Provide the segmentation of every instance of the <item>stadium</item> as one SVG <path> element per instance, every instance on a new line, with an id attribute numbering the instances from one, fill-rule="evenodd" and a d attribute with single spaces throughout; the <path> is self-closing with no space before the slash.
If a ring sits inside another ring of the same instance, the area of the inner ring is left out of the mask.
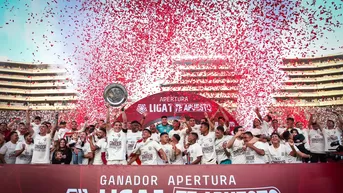
<path id="1" fill-rule="evenodd" d="M 12 0 L 0 2 L 0 185 L 5 193 L 35 193 L 39 192 L 66 193 L 260 193 L 328 192 L 337 193 L 343 192 L 340 184 L 343 174 L 343 63 L 342 40 L 343 28 L 342 1 L 222 1 L 218 0 L 208 1 L 113 1 L 109 0 L 75 1 L 37 1 L 25 2 Z"/>
<path id="2" fill-rule="evenodd" d="M 78 95 L 77 91 L 73 90 L 73 86 L 65 71 L 53 68 L 48 64 L 33 64 L 4 61 L 0 63 L 1 80 L 0 85 L 1 100 L 2 121 L 5 116 L 20 114 L 29 107 L 36 111 L 48 111 L 62 110 L 67 112 L 75 109 L 78 99 Z M 285 58 L 279 68 L 286 73 L 287 80 L 283 81 L 283 85 L 277 92 L 272 93 L 273 101 L 269 109 L 272 111 L 277 108 L 282 107 L 309 107 L 324 108 L 333 107 L 339 110 L 343 104 L 343 54 L 338 54 L 320 57 L 304 58 Z M 237 106 L 237 99 L 240 93 L 238 87 L 242 75 L 235 72 L 227 60 L 219 59 L 204 59 L 200 60 L 180 60 L 175 62 L 180 68 L 176 70 L 178 73 L 178 78 L 173 82 L 166 82 L 161 85 L 161 91 L 184 91 L 194 93 L 198 93 L 202 96 L 213 100 L 225 108 L 234 113 Z M 137 101 L 131 100 L 131 104 Z"/>
<path id="3" fill-rule="evenodd" d="M 3 61 L 0 64 L 0 99 L 1 119 L 3 123 L 7 117 L 13 118 L 22 116 L 25 111 L 29 108 L 32 108 L 38 114 L 50 114 L 56 110 L 63 111 L 68 111 L 75 108 L 75 105 L 78 99 L 78 93 L 74 90 L 70 89 L 71 85 L 71 80 L 67 75 L 65 70 L 54 68 L 50 65 L 46 64 L 34 64 Z"/>

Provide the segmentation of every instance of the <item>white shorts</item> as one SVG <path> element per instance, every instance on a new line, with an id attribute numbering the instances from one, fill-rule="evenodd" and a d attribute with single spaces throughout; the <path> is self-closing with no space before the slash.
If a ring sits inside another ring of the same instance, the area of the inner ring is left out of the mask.
<path id="1" fill-rule="evenodd" d="M 127 165 L 127 161 L 125 160 L 110 160 L 112 161 L 107 161 L 107 165 Z"/>

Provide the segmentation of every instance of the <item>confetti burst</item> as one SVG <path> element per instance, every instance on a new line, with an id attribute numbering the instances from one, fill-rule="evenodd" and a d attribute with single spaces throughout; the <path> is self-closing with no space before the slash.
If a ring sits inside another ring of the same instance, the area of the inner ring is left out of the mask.
<path id="1" fill-rule="evenodd" d="M 301 46 L 303 50 L 310 45 L 302 43 L 305 38 L 308 43 L 314 38 L 321 35 L 323 30 L 330 30 L 333 23 L 339 28 L 341 24 L 324 5 L 318 10 L 323 10 L 320 16 L 327 22 L 319 24 L 315 21 L 316 5 L 307 8 L 298 1 L 271 1 L 216 1 L 115 1 L 85 1 L 82 5 L 82 15 L 86 16 L 87 23 L 79 28 L 83 28 L 81 42 L 88 52 L 82 53 L 89 68 L 81 70 L 81 74 L 87 75 L 86 81 L 81 83 L 82 92 L 86 98 L 81 105 L 81 109 L 89 107 L 86 112 L 92 114 L 100 114 L 104 111 L 102 93 L 106 85 L 112 82 L 120 82 L 128 88 L 130 97 L 138 99 L 159 92 L 159 82 L 172 82 L 176 76 L 178 66 L 173 61 L 173 56 L 202 56 L 223 55 L 230 58 L 234 63 L 235 73 L 244 75 L 240 82 L 238 104 L 236 116 L 240 123 L 246 125 L 254 118 L 253 108 L 260 106 L 266 111 L 272 100 L 271 94 L 279 89 L 282 81 L 286 79 L 284 73 L 278 69 L 282 61 L 282 56 L 293 51 L 292 48 Z M 299 27 L 304 24 L 308 24 L 307 28 Z M 342 9 L 338 4 L 333 6 Z M 310 30 L 311 34 L 303 34 Z"/>

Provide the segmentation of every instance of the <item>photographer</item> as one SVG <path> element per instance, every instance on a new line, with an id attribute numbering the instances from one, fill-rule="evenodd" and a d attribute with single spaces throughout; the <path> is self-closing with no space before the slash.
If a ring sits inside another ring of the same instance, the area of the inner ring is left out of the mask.
<path id="1" fill-rule="evenodd" d="M 311 152 L 305 147 L 306 143 L 307 143 L 306 138 L 303 134 L 299 134 L 298 130 L 296 129 L 292 129 L 291 132 L 295 146 L 299 149 L 299 151 L 305 154 L 308 154 L 308 156 Z M 308 163 L 310 161 L 309 158 L 303 158 L 302 162 L 304 163 Z M 287 139 L 285 138 L 284 138 L 285 140 Z"/>

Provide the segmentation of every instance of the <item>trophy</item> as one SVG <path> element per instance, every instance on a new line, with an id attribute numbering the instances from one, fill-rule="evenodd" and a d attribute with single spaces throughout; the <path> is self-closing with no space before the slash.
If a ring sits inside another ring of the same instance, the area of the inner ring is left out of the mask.
<path id="1" fill-rule="evenodd" d="M 104 93 L 104 97 L 105 101 L 109 103 L 112 106 L 117 107 L 126 102 L 128 96 L 127 91 L 123 85 L 116 83 L 112 83 L 105 88 Z"/>

